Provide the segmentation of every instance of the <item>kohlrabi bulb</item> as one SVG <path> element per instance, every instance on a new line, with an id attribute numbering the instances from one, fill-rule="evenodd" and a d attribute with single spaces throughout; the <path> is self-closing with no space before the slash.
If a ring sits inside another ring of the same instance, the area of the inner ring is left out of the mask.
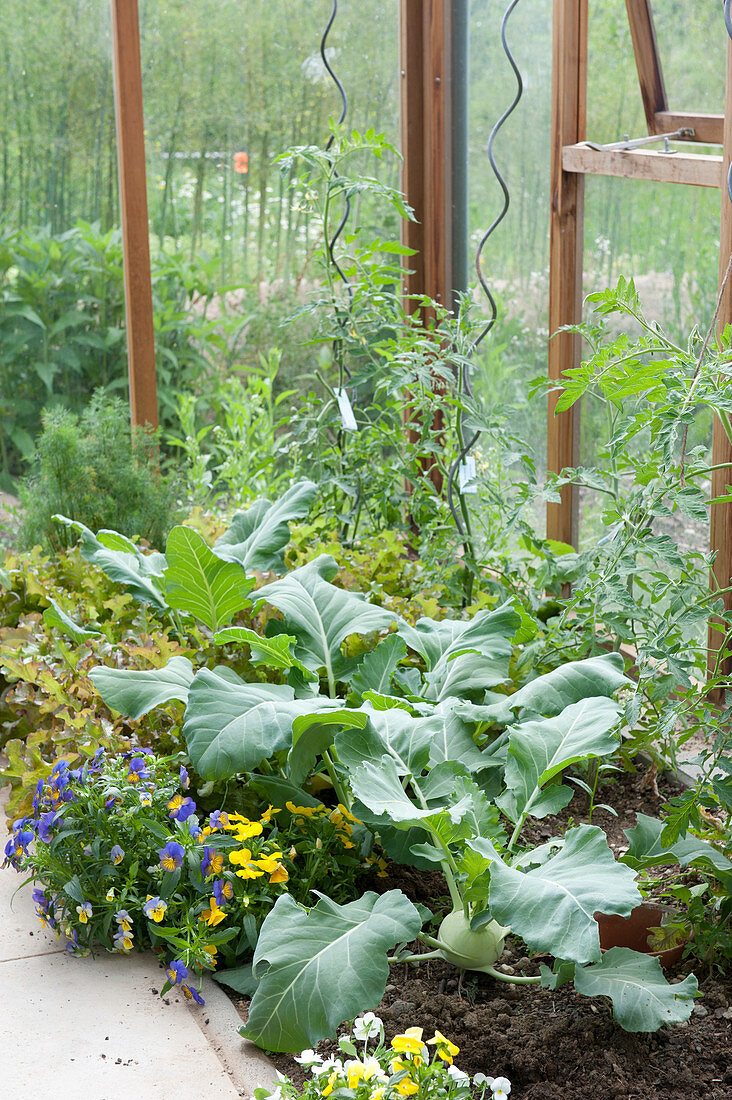
<path id="1" fill-rule="evenodd" d="M 458 968 L 478 971 L 485 970 L 493 965 L 503 952 L 505 936 L 509 930 L 495 921 L 491 921 L 476 931 L 471 930 L 469 921 L 461 910 L 452 912 L 445 917 L 439 929 L 439 938 L 446 948 L 442 950 L 443 957 Z"/>

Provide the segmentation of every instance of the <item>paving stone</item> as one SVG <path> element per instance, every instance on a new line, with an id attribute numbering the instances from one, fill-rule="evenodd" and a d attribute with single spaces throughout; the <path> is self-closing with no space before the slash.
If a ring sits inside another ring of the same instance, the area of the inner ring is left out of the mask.
<path id="1" fill-rule="evenodd" d="M 241 1097 L 180 993 L 162 999 L 150 990 L 160 987 L 163 976 L 151 955 L 122 956 L 107 954 L 93 958 L 73 958 L 64 953 L 0 962 L 0 982 L 5 1010 L 0 1031 L 5 1031 L 0 1047 L 0 1077 L 4 1096 L 24 1095 L 31 1085 L 33 1094 L 69 1098 L 83 1094 L 89 1100 L 129 1100 L 130 1096 L 153 1100 L 198 1100 L 207 1095 L 220 1100 Z"/>

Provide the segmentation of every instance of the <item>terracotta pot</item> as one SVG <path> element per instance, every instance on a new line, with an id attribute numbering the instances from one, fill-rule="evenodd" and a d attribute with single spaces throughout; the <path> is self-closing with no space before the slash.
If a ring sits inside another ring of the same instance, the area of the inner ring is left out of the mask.
<path id="1" fill-rule="evenodd" d="M 668 910 L 655 905 L 644 903 L 634 909 L 628 917 L 595 913 L 594 915 L 599 927 L 600 945 L 602 952 L 614 947 L 626 947 L 659 959 L 662 967 L 666 968 L 672 966 L 681 959 L 685 945 L 683 943 L 675 947 L 660 951 L 648 950 L 649 929 L 658 927 Z"/>

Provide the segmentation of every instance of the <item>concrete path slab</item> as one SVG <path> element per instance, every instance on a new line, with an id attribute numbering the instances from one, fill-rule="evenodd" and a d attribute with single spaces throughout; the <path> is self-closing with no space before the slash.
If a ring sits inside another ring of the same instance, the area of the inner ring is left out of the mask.
<path id="1" fill-rule="evenodd" d="M 24 877 L 11 868 L 0 869 L 0 962 L 37 954 L 47 955 L 64 951 L 64 947 L 49 930 L 42 927 L 35 913 L 35 907 L 32 900 L 32 884 L 19 888 L 24 881 Z M 2 852 L 7 838 L 3 835 L 0 841 L 0 862 L 2 862 Z"/>
<path id="2" fill-rule="evenodd" d="M 34 1095 L 53 1095 L 56 1100 L 117 1100 L 203 1100 L 204 1096 L 224 1100 L 250 1096 L 257 1086 L 273 1084 L 276 1074 L 270 1062 L 258 1049 L 238 1036 L 239 1016 L 224 992 L 211 980 L 204 981 L 205 1006 L 192 1005 L 173 989 L 164 999 L 157 995 L 165 980 L 163 969 L 152 954 L 119 955 L 101 951 L 95 958 L 73 958 L 51 934 L 41 928 L 35 913 L 29 884 L 12 897 L 23 878 L 12 869 L 0 870 L 0 1090 L 0 1097 L 23 1095 L 31 1089 Z M 0 837 L 5 832 L 0 805 Z"/>

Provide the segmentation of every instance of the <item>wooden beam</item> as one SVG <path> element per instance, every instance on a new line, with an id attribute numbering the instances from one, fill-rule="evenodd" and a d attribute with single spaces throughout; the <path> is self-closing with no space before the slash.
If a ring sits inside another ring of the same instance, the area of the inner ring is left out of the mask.
<path id="1" fill-rule="evenodd" d="M 714 581 L 721 589 L 730 586 L 732 575 L 732 503 L 712 503 L 710 511 L 710 550 L 716 554 L 713 570 Z M 725 183 L 722 193 L 721 204 L 719 275 L 721 287 L 732 253 L 732 207 Z M 725 181 L 732 157 L 732 42 L 727 40 L 726 59 L 725 113 L 723 153 Z M 712 465 L 732 463 L 732 446 L 719 419 L 715 418 L 713 432 Z M 711 493 L 712 499 L 726 494 L 732 482 L 732 469 L 719 469 L 712 472 Z M 722 296 L 718 322 L 719 333 L 732 319 L 732 277 L 727 282 Z M 724 640 L 724 634 L 710 626 L 709 637 L 710 665 Z M 728 658 L 723 664 L 722 670 L 728 677 L 732 672 L 732 660 Z M 732 609 L 732 594 L 727 594 L 724 598 L 726 610 Z"/>
<path id="2" fill-rule="evenodd" d="M 585 140 L 586 121 L 588 0 L 554 0 L 553 49 L 550 243 L 548 371 L 550 380 L 558 380 L 565 370 L 580 365 L 581 343 L 579 335 L 557 332 L 563 325 L 579 323 L 582 316 L 582 266 L 584 191 L 584 175 L 565 171 L 562 164 L 562 148 Z M 557 472 L 578 462 L 579 408 L 573 408 L 555 417 L 558 392 L 549 395 L 547 455 L 548 470 Z M 567 486 L 561 490 L 561 503 L 547 505 L 547 537 L 576 545 L 578 537 L 578 493 Z"/>
<path id="3" fill-rule="evenodd" d="M 687 138 L 674 138 L 675 141 L 691 141 L 701 144 L 723 144 L 724 115 L 718 114 L 708 114 L 696 112 L 682 112 L 662 111 L 656 113 L 654 133 L 670 133 L 683 128 L 688 128 L 694 130 L 694 136 Z"/>
<path id="4" fill-rule="evenodd" d="M 669 153 L 643 148 L 639 149 L 603 151 L 593 149 L 585 144 L 564 146 L 562 153 L 562 166 L 565 172 L 584 173 L 658 182 L 684 184 L 716 188 L 722 187 L 724 180 L 722 156 L 688 153 Z"/>
<path id="5" fill-rule="evenodd" d="M 148 221 L 138 0 L 111 0 L 119 182 L 124 256 L 124 276 L 131 418 L 133 425 L 157 428 L 158 418 Z"/>
<path id="6" fill-rule="evenodd" d="M 649 133 L 656 133 L 656 113 L 668 111 L 667 99 L 653 18 L 651 0 L 625 0 L 640 87 Z"/>

